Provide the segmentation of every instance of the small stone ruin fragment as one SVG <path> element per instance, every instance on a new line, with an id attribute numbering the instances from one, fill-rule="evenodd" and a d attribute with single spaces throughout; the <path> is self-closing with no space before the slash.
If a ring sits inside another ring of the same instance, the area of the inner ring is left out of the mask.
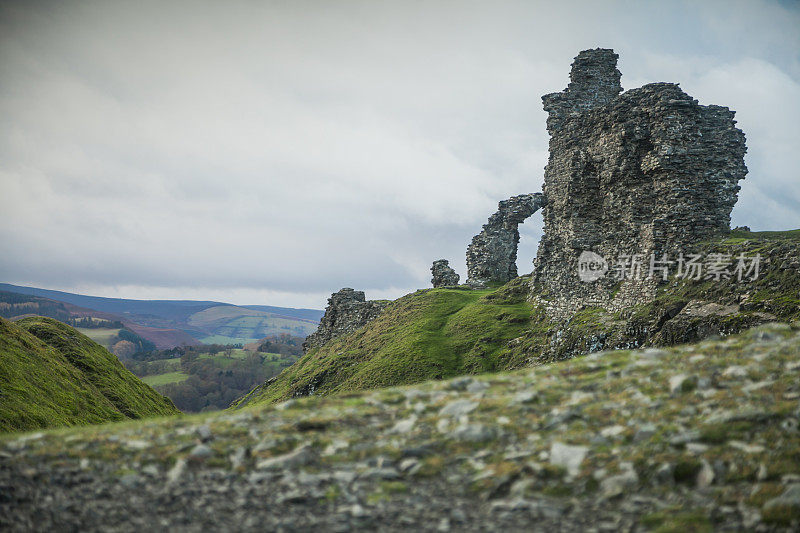
<path id="1" fill-rule="evenodd" d="M 441 287 L 458 285 L 460 277 L 449 265 L 448 260 L 442 259 L 433 262 L 431 269 L 432 275 L 432 283 L 434 288 Z"/>

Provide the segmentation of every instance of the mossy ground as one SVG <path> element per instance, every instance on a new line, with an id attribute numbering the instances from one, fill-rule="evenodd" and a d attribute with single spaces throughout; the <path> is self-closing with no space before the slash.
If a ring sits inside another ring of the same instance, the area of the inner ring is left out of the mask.
<path id="1" fill-rule="evenodd" d="M 353 502 L 359 503 L 358 513 L 375 515 L 375 530 L 403 515 L 416 517 L 406 530 L 435 523 L 458 505 L 469 519 L 462 523 L 498 524 L 501 508 L 514 509 L 507 517 L 523 516 L 509 531 L 534 523 L 546 530 L 584 531 L 602 522 L 619 530 L 686 531 L 797 531 L 800 521 L 797 504 L 779 500 L 800 477 L 800 434 L 797 430 L 800 363 L 800 325 L 771 324 L 723 339 L 665 349 L 617 350 L 525 369 L 386 389 L 304 398 L 277 405 L 261 405 L 241 410 L 0 437 L 0 457 L 11 470 L 0 469 L 0 475 L 22 471 L 15 479 L 78 510 L 91 504 L 93 511 L 80 520 L 139 513 L 172 526 L 218 518 L 230 528 L 261 510 L 272 517 L 285 516 L 295 525 L 307 517 L 350 516 Z M 3 504 L 16 512 L 0 513 L 0 525 L 19 516 L 48 519 L 40 510 L 52 500 L 15 496 L 14 491 Z M 573 472 L 554 451 L 557 444 L 583 450 Z M 311 450 L 303 463 L 287 462 L 277 471 L 263 462 L 291 455 L 298 449 Z M 622 493 L 613 490 L 612 481 L 624 471 L 633 476 Z M 489 428 L 479 439 L 461 431 L 465 428 Z M 142 500 L 119 498 L 135 485 Z M 694 378 L 692 387 L 674 386 L 679 376 Z M 454 405 L 471 405 L 467 415 L 455 413 Z M 87 487 L 75 491 L 74 483 L 95 483 Z M 553 513 L 536 515 L 544 506 Z M 191 516 L 177 514 L 189 508 Z"/>
<path id="2" fill-rule="evenodd" d="M 515 363 L 507 357 L 507 343 L 531 329 L 532 307 L 527 301 L 528 278 L 522 277 L 502 287 L 475 291 L 447 288 L 420 290 L 392 302 L 380 316 L 365 327 L 349 335 L 334 340 L 319 348 L 312 350 L 278 377 L 269 387 L 254 390 L 240 404 L 278 401 L 299 394 L 340 392 L 414 383 L 423 381 L 511 368 Z"/>
<path id="3" fill-rule="evenodd" d="M 734 232 L 723 238 L 700 244 L 701 251 L 748 255 L 761 254 L 764 262 L 756 281 L 697 281 L 673 279 L 659 288 L 654 300 L 628 309 L 623 313 L 611 313 L 599 308 L 586 308 L 577 312 L 566 324 L 556 324 L 548 319 L 543 308 L 528 301 L 532 289 L 529 277 L 520 277 L 503 286 L 474 291 L 449 288 L 421 290 L 403 297 L 392 303 L 380 317 L 354 333 L 338 338 L 310 352 L 271 383 L 256 388 L 236 405 L 279 401 L 295 396 L 331 393 L 413 383 L 463 374 L 475 374 L 546 363 L 608 348 L 632 348 L 651 345 L 670 345 L 701 340 L 712 330 L 729 335 L 769 320 L 789 322 L 800 318 L 800 273 L 787 264 L 800 258 L 800 230 L 784 232 Z M 690 301 L 709 302 L 737 306 L 738 311 L 730 315 L 692 318 L 682 322 L 668 323 Z"/>
<path id="4" fill-rule="evenodd" d="M 105 349 L 74 329 L 53 319 L 34 317 L 13 323 L 0 318 L 0 432 L 86 424 L 179 413 L 171 401 L 157 393 L 124 368 L 117 358 Z"/>

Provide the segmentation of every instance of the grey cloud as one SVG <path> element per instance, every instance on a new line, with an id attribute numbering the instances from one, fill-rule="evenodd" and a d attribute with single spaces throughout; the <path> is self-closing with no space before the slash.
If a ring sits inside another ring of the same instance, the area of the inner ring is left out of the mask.
<path id="1" fill-rule="evenodd" d="M 428 284 L 430 261 L 445 256 L 463 276 L 465 247 L 503 197 L 540 189 L 548 151 L 540 95 L 564 88 L 571 60 L 580 49 L 599 46 L 617 49 L 626 89 L 653 81 L 677 81 L 701 102 L 731 106 L 748 136 L 750 171 L 732 218 L 755 229 L 800 228 L 800 186 L 797 181 L 800 110 L 800 68 L 798 64 L 800 9 L 779 2 L 499 2 L 430 2 L 420 6 L 401 2 L 225 2 L 106 2 L 4 2 L 0 14 L 0 280 L 128 297 L 232 297 L 241 302 L 323 306 L 325 295 L 345 285 L 366 289 L 371 297 L 395 296 Z M 542 224 L 535 216 L 521 228 L 520 272 L 529 272 Z"/>

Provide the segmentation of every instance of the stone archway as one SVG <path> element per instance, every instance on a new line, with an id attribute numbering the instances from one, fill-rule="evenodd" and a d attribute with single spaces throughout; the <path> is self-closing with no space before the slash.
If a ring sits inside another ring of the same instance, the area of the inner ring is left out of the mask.
<path id="1" fill-rule="evenodd" d="M 545 202 L 543 194 L 538 193 L 519 195 L 498 203 L 498 211 L 491 216 L 480 233 L 473 238 L 467 250 L 467 265 L 468 275 L 466 283 L 473 287 L 482 287 L 490 283 L 505 283 L 517 277 L 517 250 L 520 238 L 518 226 L 543 206 Z"/>

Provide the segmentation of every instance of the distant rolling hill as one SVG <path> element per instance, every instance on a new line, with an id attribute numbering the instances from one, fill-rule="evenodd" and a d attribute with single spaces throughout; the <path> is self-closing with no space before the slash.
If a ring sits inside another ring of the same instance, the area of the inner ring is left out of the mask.
<path id="1" fill-rule="evenodd" d="M 89 296 L 59 291 L 0 283 L 0 291 L 36 297 L 24 305 L 17 305 L 21 314 L 39 314 L 62 320 L 66 317 L 86 316 L 121 321 L 128 330 L 153 343 L 161 350 L 183 345 L 205 343 L 232 344 L 253 342 L 266 336 L 284 333 L 296 336 L 304 337 L 315 330 L 324 311 L 311 309 L 298 309 L 263 305 L 237 306 L 221 302 L 184 300 L 135 300 Z M 4 316 L 11 318 L 9 310 Z"/>
<path id="2" fill-rule="evenodd" d="M 264 311 L 270 313 L 287 317 L 294 317 L 313 321 L 314 323 L 318 323 L 324 314 L 324 310 L 309 309 L 299 308 L 299 309 L 260 305 L 246 305 L 244 306 L 238 306 L 248 309 L 260 311 Z"/>
<path id="3" fill-rule="evenodd" d="M 118 314 L 124 314 L 151 315 L 161 317 L 187 317 L 195 312 L 211 307 L 221 305 L 231 305 L 223 302 L 183 300 L 140 300 L 124 299 L 89 296 L 59 291 L 0 283 L 0 290 L 43 297 L 95 310 Z M 321 310 L 298 308 L 291 308 L 261 305 L 238 306 L 239 307 L 266 312 L 287 317 L 297 318 L 318 322 L 325 313 Z"/>
<path id="4" fill-rule="evenodd" d="M 278 315 L 273 313 L 229 305 L 218 305 L 193 314 L 187 321 L 190 326 L 196 327 L 213 333 L 201 339 L 204 343 L 217 343 L 221 344 L 236 343 L 246 344 L 270 335 L 278 335 L 282 333 L 300 337 L 305 337 L 316 329 L 317 325 L 315 321 Z"/>

